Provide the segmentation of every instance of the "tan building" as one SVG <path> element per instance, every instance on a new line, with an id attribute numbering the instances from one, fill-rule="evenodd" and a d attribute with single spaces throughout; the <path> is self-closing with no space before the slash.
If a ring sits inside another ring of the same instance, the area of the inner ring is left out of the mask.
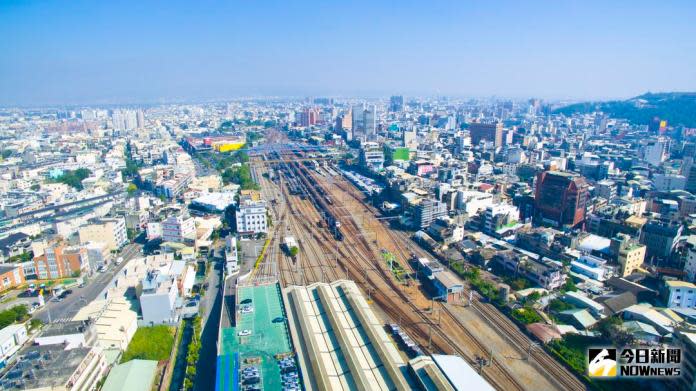
<path id="1" fill-rule="evenodd" d="M 624 277 L 630 275 L 642 266 L 646 252 L 646 246 L 643 245 L 633 240 L 628 236 L 620 233 L 616 238 L 612 239 L 611 244 L 612 251 L 616 255 L 616 259 L 620 266 L 619 275 L 620 277 Z"/>
<path id="2" fill-rule="evenodd" d="M 98 219 L 91 222 L 87 225 L 80 228 L 79 233 L 80 243 L 95 242 L 102 242 L 106 243 L 110 251 L 115 251 L 127 243 L 127 235 L 125 219 L 121 218 L 111 218 L 107 219 Z"/>

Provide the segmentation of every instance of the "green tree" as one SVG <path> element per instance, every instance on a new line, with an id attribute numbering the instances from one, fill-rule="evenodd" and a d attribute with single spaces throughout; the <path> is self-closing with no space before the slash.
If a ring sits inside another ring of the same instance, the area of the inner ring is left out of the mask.
<path id="1" fill-rule="evenodd" d="M 127 192 L 129 196 L 133 196 L 137 190 L 137 186 L 135 184 L 131 183 L 127 186 Z"/>

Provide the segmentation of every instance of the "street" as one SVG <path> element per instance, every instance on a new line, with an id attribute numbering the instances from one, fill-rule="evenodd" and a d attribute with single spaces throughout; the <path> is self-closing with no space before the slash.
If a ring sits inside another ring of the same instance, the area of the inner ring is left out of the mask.
<path id="1" fill-rule="evenodd" d="M 125 260 L 119 265 L 111 264 L 108 270 L 102 273 L 97 273 L 90 278 L 86 286 L 82 288 L 71 288 L 73 292 L 60 302 L 55 302 L 46 297 L 46 305 L 35 312 L 34 317 L 46 322 L 64 321 L 69 320 L 78 312 L 80 308 L 100 296 L 113 280 L 115 275 L 132 259 L 141 256 L 141 252 L 142 245 L 138 244 L 129 244 L 125 246 L 120 254 L 115 255 L 116 258 L 120 256 Z M 38 298 L 33 296 L 32 301 L 38 301 Z"/>

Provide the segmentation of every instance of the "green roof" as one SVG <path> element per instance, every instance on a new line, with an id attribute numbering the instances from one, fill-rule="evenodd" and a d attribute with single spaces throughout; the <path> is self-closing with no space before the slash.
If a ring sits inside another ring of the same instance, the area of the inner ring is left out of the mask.
<path id="1" fill-rule="evenodd" d="M 124 390 L 135 391 L 150 391 L 153 386 L 157 369 L 157 361 L 151 360 L 143 360 L 135 359 L 116 366 L 110 372 L 101 391 L 120 391 Z"/>
<path id="2" fill-rule="evenodd" d="M 218 358 L 217 376 L 218 390 L 234 390 L 235 375 L 239 367 L 243 365 L 245 359 L 260 359 L 259 366 L 264 390 L 278 390 L 282 389 L 281 375 L 276 355 L 293 352 L 287 322 L 273 322 L 274 319 L 286 316 L 281 297 L 280 285 L 274 284 L 248 287 L 238 287 L 237 292 L 237 298 L 239 303 L 250 299 L 254 309 L 252 313 L 238 315 L 236 327 L 222 328 L 220 335 L 220 350 Z M 253 333 L 249 336 L 241 337 L 237 334 L 242 330 L 249 330 Z"/>

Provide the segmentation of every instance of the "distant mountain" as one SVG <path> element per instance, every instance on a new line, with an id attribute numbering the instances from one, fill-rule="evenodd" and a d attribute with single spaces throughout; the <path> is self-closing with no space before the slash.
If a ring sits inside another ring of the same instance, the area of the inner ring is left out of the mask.
<path id="1" fill-rule="evenodd" d="M 648 93 L 623 101 L 587 102 L 574 104 L 556 109 L 553 113 L 561 113 L 567 115 L 575 113 L 591 113 L 597 111 L 601 111 L 614 118 L 624 118 L 634 123 L 647 125 L 655 117 L 668 121 L 668 125 L 673 126 L 682 125 L 688 127 L 696 127 L 696 92 L 672 92 L 670 93 Z"/>

